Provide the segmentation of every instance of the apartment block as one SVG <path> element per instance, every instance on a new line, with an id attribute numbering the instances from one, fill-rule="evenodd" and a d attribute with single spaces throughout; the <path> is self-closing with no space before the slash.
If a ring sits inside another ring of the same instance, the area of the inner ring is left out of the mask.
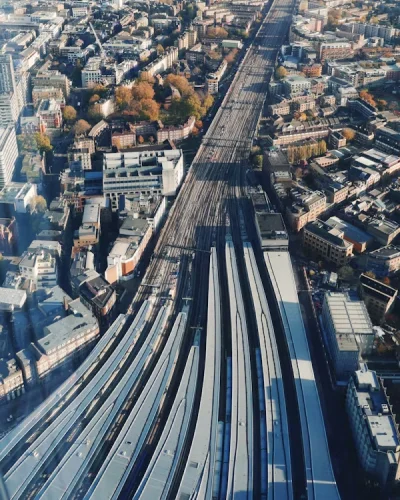
<path id="1" fill-rule="evenodd" d="M 14 126 L 10 125 L 4 128 L 0 128 L 0 190 L 11 181 L 18 157 L 18 149 L 15 130 Z"/>
<path id="2" fill-rule="evenodd" d="M 377 323 L 381 323 L 385 320 L 385 316 L 389 313 L 392 308 L 397 297 L 398 292 L 396 289 L 366 275 L 367 274 L 361 274 L 359 282 L 359 286 L 360 294 L 366 305 L 371 318 L 371 319 Z"/>
<path id="3" fill-rule="evenodd" d="M 377 376 L 376 372 L 368 370 L 366 365 L 362 364 L 361 369 L 356 371 L 349 381 L 346 396 L 346 409 L 349 420 L 355 446 L 360 464 L 368 479 L 378 481 L 385 498 L 398 480 L 399 469 L 399 454 L 400 438 L 395 416 L 392 412 L 392 408 L 387 397 L 386 392 L 381 381 Z"/>
<path id="4" fill-rule="evenodd" d="M 311 80 L 300 76 L 289 76 L 283 80 L 283 85 L 285 92 L 285 94 L 293 96 L 300 95 L 310 90 L 311 86 Z"/>
<path id="5" fill-rule="evenodd" d="M 380 248 L 369 253 L 367 258 L 366 269 L 373 272 L 377 277 L 381 277 L 390 276 L 394 274 L 400 270 L 400 247 L 392 245 L 388 245 Z"/>
<path id="6" fill-rule="evenodd" d="M 294 231 L 298 232 L 309 222 L 316 220 L 320 214 L 326 210 L 326 197 L 324 193 L 320 191 L 316 191 L 312 192 L 308 191 L 302 191 L 295 189 L 290 194 L 293 201 L 292 205 L 288 209 L 287 207 L 286 215 L 291 226 Z"/>
<path id="7" fill-rule="evenodd" d="M 61 128 L 63 120 L 60 105 L 53 99 L 45 99 L 40 101 L 36 112 L 44 123 L 47 128 Z"/>
<path id="8" fill-rule="evenodd" d="M 331 42 L 324 42 L 320 44 L 319 55 L 321 63 L 325 62 L 326 59 L 333 60 L 337 60 L 350 58 L 354 56 L 354 51 L 350 42 L 336 41 Z"/>
<path id="9" fill-rule="evenodd" d="M 331 262 L 339 267 L 345 265 L 353 255 L 353 244 L 344 239 L 344 232 L 320 220 L 316 220 L 307 224 L 303 230 L 303 244 L 305 249 L 314 253 L 328 262 Z"/>
<path id="10" fill-rule="evenodd" d="M 41 100 L 53 99 L 60 105 L 65 105 L 65 98 L 62 89 L 59 87 L 41 87 L 37 86 L 32 89 L 32 101 L 34 106 L 37 107 Z"/>
<path id="11" fill-rule="evenodd" d="M 214 94 L 218 93 L 219 87 L 219 83 L 225 72 L 227 68 L 227 63 L 225 59 L 220 63 L 220 64 L 215 72 L 211 73 L 208 74 L 206 78 L 206 87 L 209 94 Z"/>
<path id="12" fill-rule="evenodd" d="M 150 76 L 154 76 L 164 72 L 171 68 L 174 62 L 178 60 L 178 55 L 179 51 L 178 47 L 170 47 L 166 49 L 164 54 L 160 56 L 152 62 L 145 66 L 141 72 L 140 70 L 140 75 L 143 76 L 146 74 Z"/>
<path id="13" fill-rule="evenodd" d="M 46 70 L 38 71 L 37 75 L 32 78 L 32 83 L 33 87 L 43 87 L 60 88 L 66 98 L 69 96 L 71 83 L 65 75 L 56 70 Z"/>

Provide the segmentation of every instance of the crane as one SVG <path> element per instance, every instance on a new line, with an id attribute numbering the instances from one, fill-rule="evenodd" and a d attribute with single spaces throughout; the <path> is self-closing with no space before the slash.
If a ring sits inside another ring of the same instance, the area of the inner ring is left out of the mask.
<path id="1" fill-rule="evenodd" d="M 91 22 L 89 22 L 89 25 L 95 37 L 96 42 L 99 48 L 101 57 L 102 59 L 106 59 L 106 54 L 104 50 L 96 32 Z"/>

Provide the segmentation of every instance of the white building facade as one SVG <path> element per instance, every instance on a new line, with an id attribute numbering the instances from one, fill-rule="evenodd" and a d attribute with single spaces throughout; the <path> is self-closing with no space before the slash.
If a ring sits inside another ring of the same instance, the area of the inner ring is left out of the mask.
<path id="1" fill-rule="evenodd" d="M 16 137 L 15 126 L 10 125 L 5 128 L 0 128 L 0 188 L 2 188 L 11 181 L 18 157 L 18 149 Z"/>

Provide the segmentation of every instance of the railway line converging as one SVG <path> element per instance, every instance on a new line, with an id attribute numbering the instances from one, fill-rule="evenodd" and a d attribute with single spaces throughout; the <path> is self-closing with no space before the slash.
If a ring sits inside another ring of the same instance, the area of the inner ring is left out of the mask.
<path id="1" fill-rule="evenodd" d="M 229 89 L 199 149 L 158 240 L 149 268 L 138 292 L 126 315 L 120 315 L 81 367 L 61 387 L 0 442 L 0 465 L 5 493 L 9 499 L 131 498 L 144 499 L 286 499 L 301 498 L 335 500 L 340 498 L 332 470 L 321 409 L 300 311 L 288 307 L 288 301 L 297 301 L 289 255 L 284 251 L 261 258 L 254 252 L 252 217 L 247 204 L 246 166 L 278 51 L 288 32 L 295 3 L 291 0 L 274 0 L 270 5 L 254 42 L 245 53 Z M 287 410 L 290 401 L 300 416 L 300 432 L 294 432 L 293 418 Z M 260 265 L 269 276 L 268 284 L 261 278 Z M 284 351 L 288 362 L 280 363 Z M 278 344 L 276 332 L 283 336 Z"/>

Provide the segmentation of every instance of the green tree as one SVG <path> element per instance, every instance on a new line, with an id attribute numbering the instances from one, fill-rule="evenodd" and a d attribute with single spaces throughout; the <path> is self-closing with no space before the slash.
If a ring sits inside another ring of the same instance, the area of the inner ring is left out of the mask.
<path id="1" fill-rule="evenodd" d="M 103 97 L 107 94 L 108 90 L 105 86 L 101 84 L 97 84 L 91 89 L 92 93 L 93 94 L 97 94 L 101 97 Z"/>
<path id="2" fill-rule="evenodd" d="M 255 166 L 257 169 L 261 169 L 263 165 L 263 156 L 261 155 L 256 155 L 254 158 L 254 162 Z"/>
<path id="3" fill-rule="evenodd" d="M 63 117 L 66 122 L 71 123 L 75 122 L 77 117 L 77 113 L 74 107 L 69 105 L 68 105 L 64 107 L 63 113 Z"/>
<path id="4" fill-rule="evenodd" d="M 288 73 L 287 74 L 287 70 L 282 66 L 279 66 L 275 71 L 275 78 L 278 80 L 280 80 L 286 77 Z"/>
<path id="5" fill-rule="evenodd" d="M 91 130 L 92 126 L 85 120 L 81 119 L 77 121 L 74 126 L 74 132 L 76 136 L 83 135 L 87 133 Z"/>
<path id="6" fill-rule="evenodd" d="M 340 267 L 338 271 L 339 278 L 344 281 L 348 281 L 348 282 L 352 280 L 354 276 L 354 272 L 352 268 L 350 266 L 346 265 L 341 267 Z"/>
<path id="7" fill-rule="evenodd" d="M 325 154 L 327 150 L 327 145 L 325 140 L 322 140 L 318 141 L 318 154 L 321 155 Z"/>
<path id="8" fill-rule="evenodd" d="M 94 123 L 101 121 L 104 118 L 103 114 L 98 111 L 99 110 L 95 108 L 97 107 L 93 105 L 89 107 L 88 111 L 87 116 L 90 121 Z"/>
<path id="9" fill-rule="evenodd" d="M 37 146 L 38 149 L 42 152 L 50 152 L 52 149 L 52 145 L 51 145 L 49 137 L 44 134 L 40 133 L 35 133 L 34 135 Z"/>
<path id="10" fill-rule="evenodd" d="M 211 108 L 214 102 L 214 99 L 212 95 L 208 94 L 204 97 L 202 105 L 206 110 L 207 111 Z"/>

